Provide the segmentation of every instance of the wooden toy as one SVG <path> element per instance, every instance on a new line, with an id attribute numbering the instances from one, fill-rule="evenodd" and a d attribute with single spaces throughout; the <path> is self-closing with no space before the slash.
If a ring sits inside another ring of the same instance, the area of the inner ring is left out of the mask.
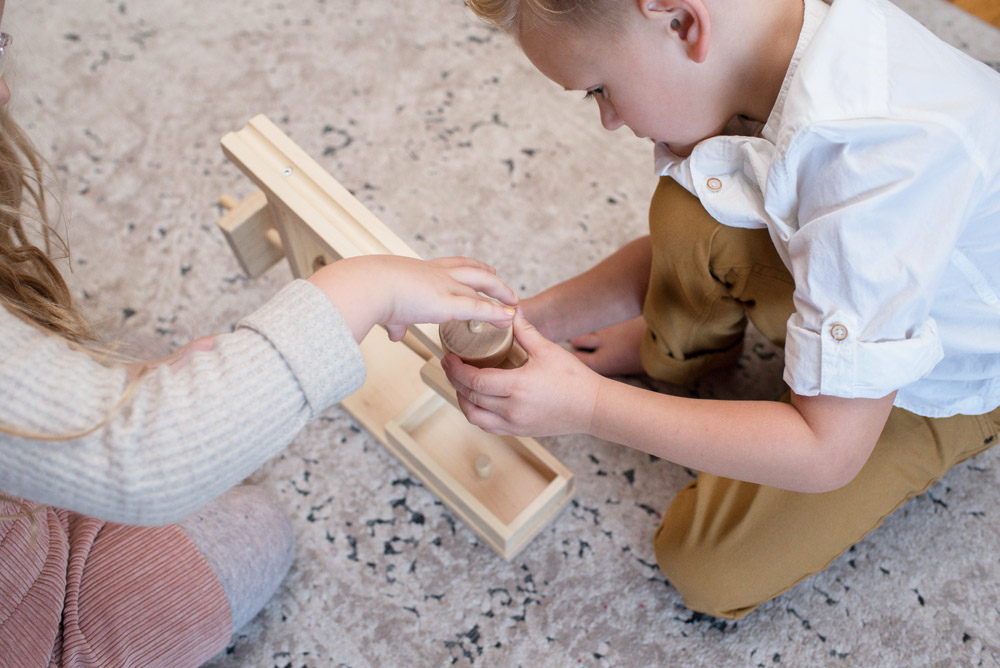
<path id="1" fill-rule="evenodd" d="M 489 323 L 473 320 L 469 321 L 452 321 L 440 325 L 440 338 L 443 349 L 454 353 L 466 363 L 481 368 L 496 367 L 507 358 L 513 343 L 513 327 L 499 328 Z"/>
<path id="2" fill-rule="evenodd" d="M 392 343 L 379 327 L 360 344 L 368 372 L 365 384 L 341 405 L 402 462 L 465 523 L 506 560 L 512 559 L 571 499 L 574 486 L 573 474 L 534 439 L 490 435 L 470 424 L 458 408 L 457 398 L 438 361 L 444 355 L 438 325 L 411 326 L 402 343 Z M 363 254 L 391 254 L 419 256 L 265 116 L 256 116 L 241 130 L 228 133 L 221 142 L 224 153 L 260 189 L 241 201 L 223 194 L 219 201 L 227 210 L 218 222 L 241 267 L 253 278 L 281 259 L 286 257 L 296 278 L 306 276 L 327 263 Z M 475 347 L 475 355 L 499 357 L 498 365 L 512 368 L 525 362 L 526 356 L 509 334 L 501 334 L 499 344 L 488 331 L 492 344 Z M 473 334 L 468 322 L 446 325 L 463 328 Z M 457 351 L 467 354 L 460 342 Z"/>
<path id="3" fill-rule="evenodd" d="M 454 353 L 466 363 L 481 368 L 497 367 L 511 369 L 519 367 L 527 361 L 527 355 L 521 346 L 514 340 L 512 327 L 498 328 L 489 323 L 474 321 L 451 321 L 440 325 L 440 340 L 443 351 Z"/>

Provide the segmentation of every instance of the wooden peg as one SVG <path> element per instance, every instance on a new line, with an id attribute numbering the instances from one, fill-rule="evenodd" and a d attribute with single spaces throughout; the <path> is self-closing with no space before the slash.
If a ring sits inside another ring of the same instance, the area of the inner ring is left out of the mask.
<path id="1" fill-rule="evenodd" d="M 224 193 L 219 196 L 219 203 L 222 207 L 228 211 L 234 209 L 238 205 L 238 201 L 230 195 Z"/>
<path id="2" fill-rule="evenodd" d="M 265 195 L 262 191 L 258 190 L 241 201 L 237 201 L 231 196 L 224 194 L 220 196 L 219 203 L 227 211 L 218 221 L 219 226 L 244 271 L 252 278 L 261 275 L 274 264 L 285 257 L 284 249 Z"/>
<path id="3" fill-rule="evenodd" d="M 488 479 L 492 473 L 492 460 L 488 455 L 480 454 L 474 460 L 473 464 L 477 474 L 482 479 Z"/>

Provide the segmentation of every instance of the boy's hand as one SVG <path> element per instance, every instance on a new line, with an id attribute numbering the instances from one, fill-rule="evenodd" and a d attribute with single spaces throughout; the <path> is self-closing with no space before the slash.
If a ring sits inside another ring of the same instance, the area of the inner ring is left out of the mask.
<path id="1" fill-rule="evenodd" d="M 393 342 L 402 339 L 409 325 L 419 323 L 441 323 L 450 320 L 481 320 L 503 328 L 510 324 L 517 298 L 513 291 L 497 277 L 494 269 L 486 264 L 464 257 L 443 258 L 429 261 L 393 255 L 367 255 L 337 261 L 320 269 L 308 279 L 322 289 L 341 312 L 359 343 L 374 324 L 384 324 Z M 500 304 L 482 296 L 480 292 L 499 300 Z"/>
<path id="2" fill-rule="evenodd" d="M 480 369 L 463 363 L 453 354 L 446 355 L 442 362 L 446 374 L 457 391 L 460 407 L 470 422 L 490 433 L 506 435 L 539 436 L 589 432 L 594 411 L 603 379 L 580 362 L 574 355 L 546 339 L 527 321 L 519 310 L 514 319 L 514 336 L 528 354 L 528 363 L 517 369 Z"/>
<path id="3" fill-rule="evenodd" d="M 634 318 L 573 339 L 570 342 L 576 356 L 590 368 L 604 376 L 620 376 L 639 375 L 644 373 L 640 352 L 642 340 L 647 328 L 646 322 L 642 315 Z"/>
<path id="4" fill-rule="evenodd" d="M 649 235 L 633 240 L 591 269 L 549 288 L 538 294 L 523 301 L 524 314 L 535 327 L 550 340 L 560 342 L 573 339 L 641 316 L 652 264 L 652 249 Z"/>

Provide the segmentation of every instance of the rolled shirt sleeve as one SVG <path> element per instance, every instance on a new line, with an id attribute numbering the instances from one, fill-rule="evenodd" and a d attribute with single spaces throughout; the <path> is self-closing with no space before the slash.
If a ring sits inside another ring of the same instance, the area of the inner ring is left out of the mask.
<path id="1" fill-rule="evenodd" d="M 879 398 L 926 376 L 945 355 L 933 313 L 936 296 L 965 221 L 964 203 L 974 200 L 974 191 L 982 186 L 983 176 L 954 134 L 944 127 L 918 123 L 885 123 L 875 120 L 816 125 L 794 137 L 784 162 L 776 163 L 768 188 L 796 188 L 797 197 L 777 196 L 773 201 L 796 202 L 796 210 L 773 211 L 771 232 L 795 280 L 795 312 L 788 322 L 784 378 L 793 392 L 808 396 L 820 394 L 854 398 Z"/>

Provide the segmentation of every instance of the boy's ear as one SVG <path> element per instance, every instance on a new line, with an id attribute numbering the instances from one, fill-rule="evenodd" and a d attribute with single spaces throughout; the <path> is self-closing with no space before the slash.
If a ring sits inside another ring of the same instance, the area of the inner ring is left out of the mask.
<path id="1" fill-rule="evenodd" d="M 702 0 L 637 0 L 640 11 L 645 18 L 661 22 L 670 34 L 685 43 L 689 57 L 696 63 L 703 63 L 707 57 L 710 39 L 710 19 L 708 10 Z"/>

